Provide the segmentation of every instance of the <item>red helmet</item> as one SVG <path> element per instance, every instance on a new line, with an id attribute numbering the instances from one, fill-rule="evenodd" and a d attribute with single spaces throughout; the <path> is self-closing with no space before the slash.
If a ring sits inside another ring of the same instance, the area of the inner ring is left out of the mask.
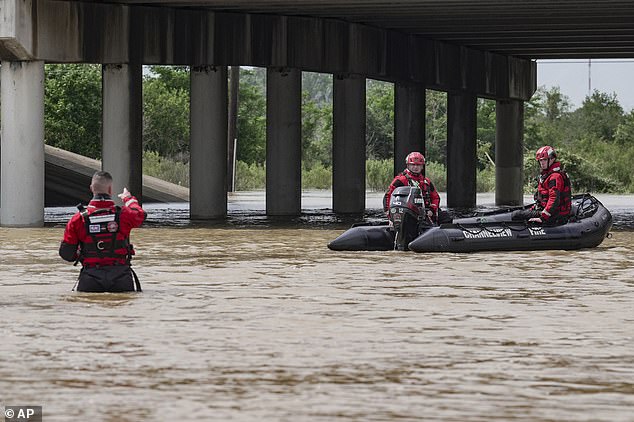
<path id="1" fill-rule="evenodd" d="M 539 160 L 544 159 L 556 158 L 556 152 L 554 148 L 550 146 L 542 146 L 544 147 L 539 148 L 536 153 L 536 160 L 539 161 Z"/>
<path id="2" fill-rule="evenodd" d="M 412 152 L 406 156 L 406 165 L 411 165 L 409 164 L 418 165 L 425 165 L 425 159 L 423 155 L 419 152 Z"/>

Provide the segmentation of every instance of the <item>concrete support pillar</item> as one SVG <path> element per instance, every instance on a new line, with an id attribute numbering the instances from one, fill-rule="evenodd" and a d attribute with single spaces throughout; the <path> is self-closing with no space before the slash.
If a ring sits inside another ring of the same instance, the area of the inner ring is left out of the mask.
<path id="1" fill-rule="evenodd" d="M 266 171 L 266 215 L 291 216 L 301 215 L 301 93 L 301 83 L 302 71 L 295 69 L 280 69 L 268 68 L 267 73 L 267 82 Z"/>
<path id="2" fill-rule="evenodd" d="M 425 108 L 426 94 L 425 87 L 419 84 L 403 83 L 400 82 L 395 84 L 394 125 L 394 172 L 395 176 L 405 168 L 404 160 L 411 151 L 418 151 L 425 154 Z"/>
<path id="3" fill-rule="evenodd" d="M 11 227 L 41 227 L 44 223 L 45 166 L 44 141 L 44 61 L 12 62 L 3 61 L 1 68 L 1 110 L 0 183 L 0 225 Z"/>
<path id="4" fill-rule="evenodd" d="M 348 77 L 344 78 L 335 76 L 333 90 L 333 211 L 337 213 L 362 213 L 365 209 L 365 178 L 366 144 L 365 137 L 366 115 L 366 82 L 364 77 Z"/>
<path id="5" fill-rule="evenodd" d="M 476 153 L 477 119 L 477 100 L 474 95 L 465 93 L 449 93 L 447 108 L 447 133 L 448 137 L 447 144 L 447 206 L 451 208 L 470 208 L 476 206 L 476 169 L 477 157 Z"/>
<path id="6" fill-rule="evenodd" d="M 190 99 L 190 135 L 191 139 L 190 148 L 190 218 L 195 219 L 215 219 L 227 217 L 227 140 L 228 122 L 227 67 L 200 66 L 191 68 L 190 79 L 191 94 Z"/>
<path id="7" fill-rule="evenodd" d="M 102 146 L 102 169 L 109 172 L 113 177 L 113 195 L 119 194 L 125 186 L 140 200 L 142 200 L 142 66 L 138 64 L 108 64 L 102 66 L 102 93 L 103 109 Z"/>
<path id="8" fill-rule="evenodd" d="M 496 135 L 495 148 L 496 182 L 495 205 L 507 205 L 514 206 L 523 204 L 523 116 L 524 110 L 522 101 L 514 100 L 497 100 L 496 105 Z"/>

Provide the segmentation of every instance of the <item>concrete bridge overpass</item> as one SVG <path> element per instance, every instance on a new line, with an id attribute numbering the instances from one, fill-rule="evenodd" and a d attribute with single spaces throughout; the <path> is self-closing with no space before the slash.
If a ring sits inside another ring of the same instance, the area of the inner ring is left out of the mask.
<path id="1" fill-rule="evenodd" d="M 47 145 L 45 145 L 45 206 L 49 207 L 73 205 L 86 202 L 90 197 L 89 185 L 93 174 L 102 168 L 101 161 L 89 158 Z M 142 181 L 143 185 L 144 202 L 189 202 L 189 192 L 188 188 L 170 183 L 144 174 Z"/>
<path id="2" fill-rule="evenodd" d="M 90 62 L 103 64 L 103 167 L 114 174 L 117 189 L 127 186 L 137 193 L 142 191 L 141 147 L 142 123 L 141 92 L 142 64 L 183 64 L 191 67 L 191 216 L 198 218 L 224 218 L 227 207 L 227 65 L 250 65 L 267 67 L 267 213 L 271 215 L 297 215 L 301 208 L 301 71 L 333 73 L 333 211 L 347 213 L 362 212 L 365 206 L 365 78 L 375 78 L 395 83 L 395 170 L 410 150 L 424 150 L 425 88 L 448 92 L 447 203 L 451 207 L 475 205 L 476 121 L 476 98 L 483 97 L 497 100 L 496 165 L 496 203 L 513 205 L 522 201 L 522 158 L 523 102 L 530 98 L 536 87 L 536 58 L 586 57 L 632 57 L 634 53 L 634 3 L 622 1 L 556 0 L 487 0 L 475 2 L 464 0 L 336 0 L 117 0 L 93 2 L 70 0 L 0 0 L 0 57 L 2 61 L 2 137 L 0 169 L 0 224 L 8 226 L 35 226 L 43 224 L 45 180 L 44 170 L 43 97 L 44 63 Z"/>

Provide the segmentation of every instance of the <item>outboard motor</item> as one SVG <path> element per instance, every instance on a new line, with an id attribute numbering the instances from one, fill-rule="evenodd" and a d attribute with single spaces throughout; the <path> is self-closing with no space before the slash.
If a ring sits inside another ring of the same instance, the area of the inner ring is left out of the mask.
<path id="1" fill-rule="evenodd" d="M 402 186 L 396 188 L 392 193 L 389 206 L 389 219 L 392 223 L 395 232 L 394 249 L 399 250 L 408 250 L 407 245 L 419 235 L 422 226 L 426 225 L 426 215 L 422 193 L 420 188 L 409 186 Z"/>

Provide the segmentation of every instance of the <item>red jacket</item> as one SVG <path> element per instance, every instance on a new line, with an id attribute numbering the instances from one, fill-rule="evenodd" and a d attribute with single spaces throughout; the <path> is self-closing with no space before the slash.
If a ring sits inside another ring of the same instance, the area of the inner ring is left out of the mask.
<path id="1" fill-rule="evenodd" d="M 546 170 L 542 171 L 539 179 L 537 191 L 535 197 L 538 206 L 542 209 L 541 214 L 542 221 L 547 221 L 554 217 L 570 215 L 571 205 L 571 190 L 570 181 L 567 175 L 563 170 L 560 162 L 555 162 Z"/>
<path id="2" fill-rule="evenodd" d="M 134 252 L 129 242 L 129 236 L 132 229 L 141 226 L 147 215 L 134 196 L 130 197 L 122 207 L 115 206 L 114 202 L 107 194 L 92 199 L 87 207 L 75 214 L 68 223 L 65 230 L 59 253 L 62 258 L 68 261 L 80 260 L 85 267 L 106 266 L 120 264 L 128 264 L 130 257 Z"/>
<path id="3" fill-rule="evenodd" d="M 384 208 L 389 208 L 390 201 L 392 193 L 397 187 L 404 186 L 416 186 L 421 189 L 423 196 L 425 207 L 433 211 L 434 215 L 437 215 L 440 204 L 440 197 L 433 184 L 430 179 L 420 174 L 417 175 L 412 173 L 407 169 L 406 169 L 393 179 L 384 198 Z"/>

